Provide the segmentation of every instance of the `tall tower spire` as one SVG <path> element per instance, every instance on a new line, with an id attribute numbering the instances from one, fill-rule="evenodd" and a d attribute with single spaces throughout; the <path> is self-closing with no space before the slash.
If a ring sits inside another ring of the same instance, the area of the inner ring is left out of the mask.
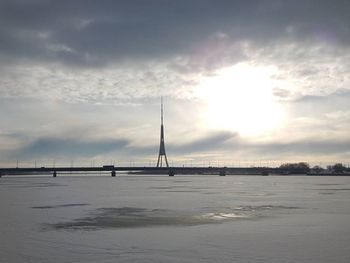
<path id="1" fill-rule="evenodd" d="M 166 167 L 169 167 L 167 158 L 165 150 L 164 135 L 163 117 L 163 100 L 161 96 L 161 123 L 160 140 L 160 145 L 158 159 L 156 168 L 157 167 L 163 167 L 163 156 L 165 161 Z"/>

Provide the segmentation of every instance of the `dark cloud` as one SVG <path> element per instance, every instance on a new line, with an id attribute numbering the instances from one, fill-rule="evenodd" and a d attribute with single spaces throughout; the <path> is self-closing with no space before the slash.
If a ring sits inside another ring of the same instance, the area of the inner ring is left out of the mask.
<path id="1" fill-rule="evenodd" d="M 236 154 L 243 154 L 250 157 L 255 156 L 259 156 L 264 159 L 273 156 L 280 159 L 286 157 L 294 156 L 297 158 L 307 155 L 318 156 L 338 154 L 350 154 L 350 141 L 346 139 L 332 140 L 301 140 L 290 142 L 283 142 L 279 141 L 268 143 L 255 143 L 242 140 L 237 134 L 223 131 L 190 142 L 179 145 L 169 144 L 166 145 L 167 154 L 169 159 L 173 158 L 179 155 L 193 154 L 194 157 L 198 153 L 211 153 L 219 151 L 222 152 L 233 152 Z M 127 149 L 134 154 L 152 154 L 156 155 L 159 146 L 155 144 L 153 146 L 145 147 L 134 147 Z"/>
<path id="2" fill-rule="evenodd" d="M 312 109 L 315 113 L 326 112 L 337 110 L 347 110 L 350 99 L 350 90 L 344 89 L 339 89 L 332 91 L 333 90 L 322 92 L 318 91 L 318 94 L 312 95 L 307 95 L 295 94 L 285 89 L 275 88 L 273 90 L 273 94 L 276 100 L 282 102 L 288 103 L 298 107 L 295 109 L 305 109 L 302 107 L 308 107 Z M 317 110 L 315 111 L 315 107 Z"/>
<path id="3" fill-rule="evenodd" d="M 296 156 L 296 158 L 303 154 L 316 156 L 320 155 L 337 154 L 345 154 L 350 152 L 350 140 L 341 141 L 343 140 L 333 141 L 329 140 L 317 141 L 306 140 L 304 141 L 300 141 L 284 143 L 276 143 L 261 145 L 251 145 L 250 147 L 248 145 L 244 147 L 250 148 L 254 151 L 259 154 L 267 153 L 269 155 L 275 155 L 277 154 L 281 156 Z"/>
<path id="4" fill-rule="evenodd" d="M 212 35 L 218 35 L 220 39 L 228 38 L 233 43 L 244 40 L 267 43 L 284 39 L 309 39 L 317 41 L 348 43 L 350 36 L 349 18 L 350 6 L 349 1 L 322 1 L 318 0 L 296 1 L 255 0 L 251 1 L 211 1 L 207 0 L 177 1 L 105 1 L 101 2 L 80 0 L 68 1 L 31 0 L 33 1 L 1 1 L 0 6 L 0 54 L 2 58 L 11 61 L 15 59 L 28 59 L 58 61 L 68 64 L 83 65 L 98 65 L 117 60 L 129 59 L 160 58 L 196 53 L 200 49 L 210 53 L 210 47 L 204 47 Z"/>
<path id="5" fill-rule="evenodd" d="M 237 133 L 228 132 L 226 131 L 221 131 L 223 132 L 219 132 L 212 134 L 210 134 L 206 136 L 201 138 L 195 139 L 188 143 L 177 145 L 169 145 L 169 151 L 171 151 L 175 153 L 178 153 L 185 154 L 198 152 L 212 150 L 216 150 L 220 149 L 230 140 L 238 137 Z"/>
<path id="6" fill-rule="evenodd" d="M 306 103 L 313 102 L 317 102 L 324 103 L 328 101 L 331 101 L 333 104 L 336 99 L 338 102 L 342 102 L 347 104 L 349 102 L 350 96 L 350 90 L 344 89 L 340 89 L 333 92 L 331 94 L 317 95 L 309 95 L 301 96 L 295 99 L 295 102 Z"/>
<path id="7" fill-rule="evenodd" d="M 282 99 L 287 99 L 289 98 L 291 94 L 289 93 L 291 92 L 285 89 L 278 88 L 274 88 L 273 91 L 273 95 L 279 99 L 284 100 Z"/>
<path id="8" fill-rule="evenodd" d="M 79 156 L 80 157 L 93 157 L 97 155 L 103 155 L 111 153 L 125 154 L 128 156 L 139 156 L 156 155 L 158 150 L 159 145 L 155 143 L 155 144 L 148 146 L 135 146 L 131 145 L 131 141 L 126 139 L 105 140 L 81 140 L 77 138 L 39 138 L 30 143 L 11 152 L 7 157 L 20 159 L 37 158 L 62 158 L 67 159 Z M 236 133 L 222 131 L 208 135 L 180 145 L 171 144 L 166 144 L 167 153 L 173 156 L 192 153 L 197 153 L 203 151 L 214 151 L 219 150 L 226 145 L 231 145 L 229 141 L 238 137 Z"/>
<path id="9" fill-rule="evenodd" d="M 192 154 L 194 159 L 198 153 L 204 153 L 208 154 L 218 152 L 235 152 L 235 156 L 242 154 L 246 156 L 258 156 L 263 159 L 266 158 L 289 158 L 295 156 L 296 159 L 311 155 L 315 157 L 329 155 L 346 155 L 350 154 L 350 141 L 346 139 L 342 140 L 303 140 L 288 142 L 254 143 L 247 141 L 243 141 L 237 134 L 223 131 L 200 138 L 191 142 L 178 145 L 172 144 L 166 144 L 167 155 L 169 160 L 176 160 L 178 156 L 183 156 L 187 154 Z M 146 156 L 157 155 L 159 145 L 155 144 L 148 146 L 131 146 L 131 141 L 126 139 L 114 140 L 103 140 L 87 141 L 76 139 L 40 138 L 25 146 L 12 151 L 8 157 L 20 159 L 42 158 L 61 158 L 66 159 L 80 157 L 93 157 L 99 155 L 104 156 L 111 153 L 120 156 L 135 156 L 142 157 Z"/>
<path id="10" fill-rule="evenodd" d="M 213 151 L 222 149 L 226 145 L 232 145 L 231 140 L 238 139 L 238 134 L 226 131 L 222 131 L 199 137 L 201 138 L 193 139 L 186 143 L 177 144 L 171 143 L 166 143 L 165 147 L 167 152 L 169 156 L 173 156 L 193 153 L 197 153 L 205 151 Z M 159 146 L 157 143 L 147 146 L 129 146 L 123 150 L 130 155 L 156 155 L 158 152 Z"/>
<path id="11" fill-rule="evenodd" d="M 39 138 L 31 143 L 19 149 L 15 150 L 11 155 L 15 158 L 24 158 L 38 157 L 42 158 L 51 157 L 64 157 L 66 158 L 79 156 L 84 157 L 89 157 L 101 154 L 105 154 L 114 151 L 123 149 L 128 143 L 128 141 L 124 139 L 116 140 L 106 140 L 92 141 L 94 140 L 85 141 L 77 139 L 45 138 Z"/>

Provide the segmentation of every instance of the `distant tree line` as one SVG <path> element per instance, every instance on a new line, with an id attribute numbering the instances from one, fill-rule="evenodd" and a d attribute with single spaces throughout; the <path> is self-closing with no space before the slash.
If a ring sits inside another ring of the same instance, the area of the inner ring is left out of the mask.
<path id="1" fill-rule="evenodd" d="M 309 164 L 305 162 L 301 162 L 297 163 L 287 163 L 280 165 L 279 169 L 280 169 L 282 173 L 289 174 L 299 174 L 316 173 L 314 174 L 327 173 L 340 174 L 348 172 L 350 172 L 350 169 L 346 167 L 341 163 L 337 163 L 333 165 L 330 165 L 325 169 L 320 166 L 317 165 L 311 168 Z"/>
<path id="2" fill-rule="evenodd" d="M 328 170 L 334 173 L 343 173 L 349 171 L 349 169 L 345 167 L 342 163 L 337 163 L 331 166 L 328 166 L 327 169 Z"/>
<path id="3" fill-rule="evenodd" d="M 301 162 L 297 163 L 287 163 L 283 164 L 279 167 L 282 171 L 282 173 L 291 174 L 305 174 L 310 172 L 310 167 L 308 163 L 304 162 Z"/>

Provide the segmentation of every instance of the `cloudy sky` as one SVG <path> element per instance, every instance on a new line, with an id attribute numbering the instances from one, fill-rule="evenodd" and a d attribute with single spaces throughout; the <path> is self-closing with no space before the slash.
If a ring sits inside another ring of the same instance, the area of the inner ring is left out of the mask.
<path id="1" fill-rule="evenodd" d="M 107 164 L 155 164 L 159 145 L 160 97 L 164 98 L 166 152 L 171 164 L 226 165 L 276 164 L 287 161 L 307 161 L 313 164 L 325 164 L 337 161 L 350 163 L 350 2 L 345 0 L 255 0 L 246 1 L 196 0 L 99 1 L 79 0 L 0 0 L 0 166 L 15 165 L 17 158 L 21 164 L 32 165 L 36 159 L 38 165 L 49 165 L 55 160 L 56 165 L 77 164 Z"/>

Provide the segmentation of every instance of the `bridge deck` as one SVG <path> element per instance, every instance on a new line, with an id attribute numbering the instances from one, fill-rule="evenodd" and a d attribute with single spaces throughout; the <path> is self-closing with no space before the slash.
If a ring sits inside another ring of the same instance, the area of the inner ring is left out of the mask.
<path id="1" fill-rule="evenodd" d="M 171 171 L 176 174 L 217 174 L 221 172 L 236 174 L 240 173 L 247 174 L 275 173 L 279 172 L 279 168 L 252 167 L 241 168 L 235 167 L 157 167 L 143 167 L 125 166 L 121 167 L 115 166 L 104 166 L 100 167 L 50 167 L 32 168 L 28 167 L 16 168 L 0 168 L 0 175 L 11 174 L 40 173 L 79 172 L 124 172 L 147 173 L 162 173 L 166 174 Z"/>

